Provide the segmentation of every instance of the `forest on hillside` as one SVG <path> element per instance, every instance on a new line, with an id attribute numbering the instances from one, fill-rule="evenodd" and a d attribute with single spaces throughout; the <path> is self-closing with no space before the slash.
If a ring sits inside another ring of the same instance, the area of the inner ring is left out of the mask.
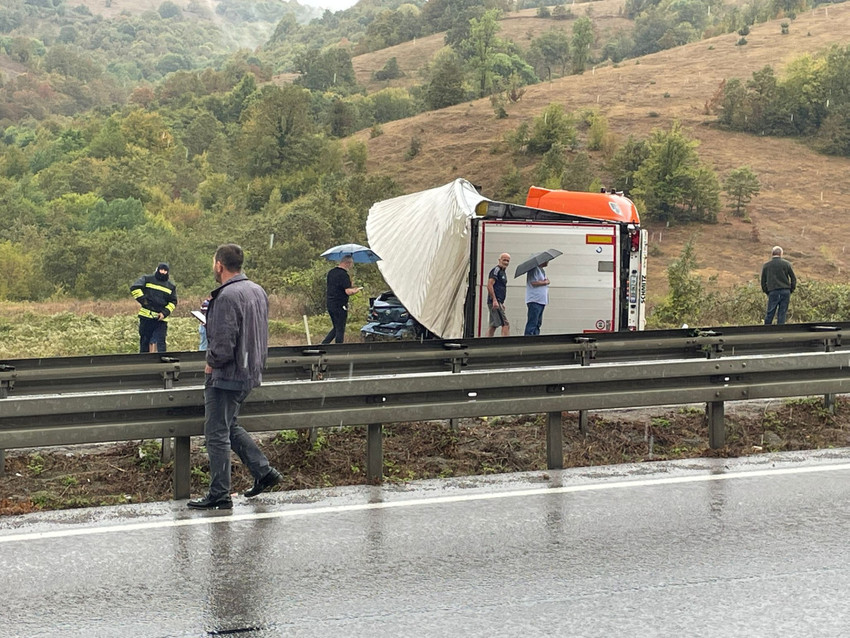
<path id="1" fill-rule="evenodd" d="M 343 138 L 363 128 L 378 136 L 386 122 L 473 98 L 490 97 L 498 118 L 501 101 L 519 96 L 523 86 L 544 77 L 583 72 L 585 65 L 673 46 L 710 33 L 805 8 L 802 3 L 764 2 L 709 12 L 703 0 L 626 1 L 625 10 L 635 25 L 617 49 L 595 40 L 592 15 L 574 16 L 564 6 L 535 10 L 554 25 L 524 50 L 500 36 L 500 16 L 519 7 L 461 0 L 433 0 L 424 6 L 362 4 L 302 25 L 286 3 L 220 2 L 215 14 L 241 25 L 258 15 L 239 10 L 265 8 L 265 19 L 275 25 L 270 38 L 256 49 L 243 49 L 222 38 L 215 21 L 193 20 L 196 4 L 160 3 L 158 10 L 108 19 L 61 0 L 10 0 L 0 11 L 0 195 L 0 300 L 33 300 L 68 297 L 114 299 L 127 295 L 127 284 L 165 259 L 184 290 L 201 294 L 210 288 L 209 255 L 223 239 L 244 245 L 253 276 L 271 291 L 299 295 L 306 307 L 320 307 L 325 263 L 317 258 L 323 249 L 340 242 L 365 242 L 365 216 L 372 203 L 402 193 L 390 175 L 369 174 L 365 144 Z M 600 113 L 568 113 L 555 103 L 544 114 L 511 133 L 502 152 L 524 156 L 532 168 L 525 174 L 506 167 L 499 198 L 517 200 L 530 180 L 548 186 L 588 191 L 603 183 L 630 191 L 649 220 L 714 222 L 724 193 L 742 215 L 741 199 L 700 160 L 696 146 L 677 125 L 615 146 Z M 793 65 L 787 77 L 777 78 L 766 70 L 752 79 L 728 82 L 713 104 L 720 124 L 731 127 L 764 122 L 759 134 L 816 134 L 819 129 L 847 131 L 850 48 L 837 47 Z M 351 55 L 406 37 L 444 31 L 446 45 L 423 69 L 421 83 L 409 89 L 387 88 L 371 93 L 356 84 Z M 591 164 L 587 152 L 604 148 L 605 165 Z M 295 71 L 294 83 L 269 81 L 283 70 Z M 378 30 L 381 25 L 411 26 L 404 34 Z M 796 117 L 795 131 L 779 126 L 791 113 Z M 751 195 L 758 189 L 745 171 L 742 175 Z M 414 138 L 407 154 L 417 153 Z"/>

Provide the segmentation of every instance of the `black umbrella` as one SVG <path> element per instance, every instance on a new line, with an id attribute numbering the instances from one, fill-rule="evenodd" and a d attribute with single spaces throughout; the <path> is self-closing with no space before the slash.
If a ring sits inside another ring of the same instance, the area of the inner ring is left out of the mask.
<path id="1" fill-rule="evenodd" d="M 534 255 L 525 261 L 518 265 L 515 271 L 515 278 L 530 271 L 544 263 L 546 263 L 563 254 L 562 252 L 556 249 L 548 249 Z"/>

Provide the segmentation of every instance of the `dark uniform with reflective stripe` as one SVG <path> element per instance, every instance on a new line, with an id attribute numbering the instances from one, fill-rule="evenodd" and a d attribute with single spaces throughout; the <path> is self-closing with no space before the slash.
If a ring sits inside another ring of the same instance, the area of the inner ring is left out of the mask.
<path id="1" fill-rule="evenodd" d="M 156 352 L 166 352 L 167 321 L 177 305 L 176 285 L 168 280 L 168 272 L 169 268 L 167 263 L 160 263 L 153 274 L 143 275 L 130 286 L 131 295 L 140 303 L 141 307 L 138 313 L 139 319 L 140 353 L 151 352 L 151 345 L 156 345 Z M 159 271 L 166 270 L 165 274 Z"/>

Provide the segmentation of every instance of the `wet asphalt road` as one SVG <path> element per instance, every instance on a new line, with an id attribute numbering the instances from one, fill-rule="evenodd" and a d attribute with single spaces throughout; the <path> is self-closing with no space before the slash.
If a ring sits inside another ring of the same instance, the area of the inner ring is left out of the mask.
<path id="1" fill-rule="evenodd" d="M 239 497 L 233 513 L 195 513 L 185 509 L 185 502 L 0 518 L 0 636 L 172 637 L 195 636 L 463 636 L 850 636 L 848 537 L 850 498 L 850 449 L 816 453 L 761 456 L 742 461 L 715 459 L 426 482 L 413 485 L 335 489 L 262 495 L 252 502 Z"/>

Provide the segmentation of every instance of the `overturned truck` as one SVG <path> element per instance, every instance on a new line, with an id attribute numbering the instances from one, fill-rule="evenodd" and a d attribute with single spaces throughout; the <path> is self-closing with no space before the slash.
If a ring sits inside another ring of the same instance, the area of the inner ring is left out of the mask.
<path id="1" fill-rule="evenodd" d="M 440 338 L 484 337 L 488 326 L 487 277 L 502 252 L 511 253 L 513 265 L 507 269 L 508 281 L 505 305 L 512 334 L 522 334 L 526 319 L 525 276 L 514 278 L 514 266 L 534 254 L 552 248 L 563 253 L 545 268 L 551 283 L 541 334 L 643 330 L 645 319 L 646 263 L 647 238 L 633 202 L 617 192 L 584 193 L 531 187 L 524 206 L 494 201 L 484 198 L 473 184 L 461 178 L 443 186 L 378 202 L 369 211 L 366 228 L 370 247 L 383 258 L 377 263 L 386 282 L 392 289 L 393 298 L 402 304 L 420 335 L 430 333 Z"/>

